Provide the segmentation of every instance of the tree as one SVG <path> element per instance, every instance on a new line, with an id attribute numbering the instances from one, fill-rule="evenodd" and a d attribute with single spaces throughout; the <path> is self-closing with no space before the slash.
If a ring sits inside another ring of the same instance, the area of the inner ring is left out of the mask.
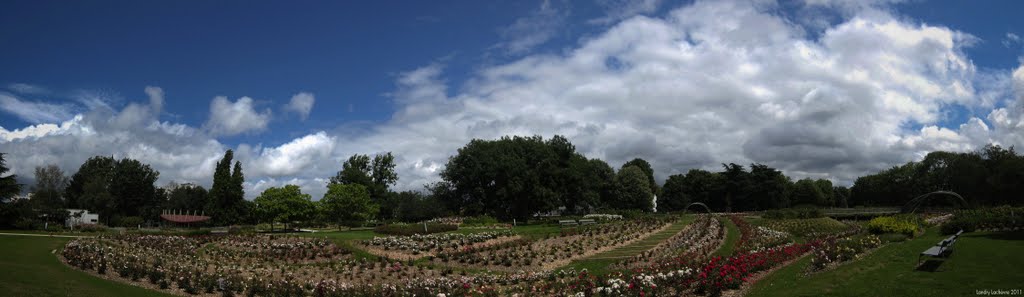
<path id="1" fill-rule="evenodd" d="M 378 206 L 371 201 L 369 194 L 365 187 L 359 184 L 329 184 L 328 189 L 323 198 L 319 201 L 321 212 L 326 221 L 335 222 L 340 226 L 345 225 L 353 226 L 355 224 L 364 222 L 379 212 Z"/>
<path id="2" fill-rule="evenodd" d="M 791 199 L 794 205 L 822 205 L 824 202 L 824 196 L 815 181 L 810 179 L 801 179 L 794 184 L 794 191 Z"/>
<path id="3" fill-rule="evenodd" d="M 392 193 L 390 200 L 395 201 L 396 205 L 395 218 L 404 222 L 418 222 L 444 216 L 445 211 L 443 205 L 440 204 L 435 197 L 412 191 L 402 191 L 404 192 Z"/>
<path id="4" fill-rule="evenodd" d="M 619 196 L 618 203 L 615 207 L 621 209 L 635 209 L 647 212 L 653 211 L 653 203 L 652 199 L 654 195 L 651 190 L 650 184 L 643 170 L 637 166 L 628 166 L 620 170 L 616 178 L 616 182 Z"/>
<path id="5" fill-rule="evenodd" d="M 206 189 L 201 186 L 189 183 L 179 185 L 173 184 L 168 186 L 166 191 L 167 201 L 164 208 L 175 210 L 194 210 L 203 209 L 208 202 L 208 193 Z"/>
<path id="6" fill-rule="evenodd" d="M 725 190 L 725 209 L 727 212 L 732 211 L 752 210 L 756 205 L 749 197 L 752 190 L 752 184 L 750 178 L 750 174 L 746 172 L 743 166 L 733 163 L 728 164 L 722 164 L 724 170 L 721 174 L 726 179 Z"/>
<path id="7" fill-rule="evenodd" d="M 662 188 L 662 194 L 658 196 L 657 204 L 659 211 L 675 211 L 682 210 L 691 203 L 691 198 L 686 192 L 685 175 L 680 174 L 670 175 Z"/>
<path id="8" fill-rule="evenodd" d="M 3 176 L 3 174 L 8 172 L 9 168 L 6 166 L 6 162 L 4 157 L 5 153 L 0 153 L 0 203 L 6 202 L 9 199 L 19 194 L 21 190 L 21 185 L 17 183 L 16 179 L 16 175 Z"/>
<path id="9" fill-rule="evenodd" d="M 205 212 L 211 216 L 211 220 L 214 224 L 219 225 L 235 224 L 246 221 L 248 213 L 248 208 L 245 203 L 243 186 L 244 178 L 240 162 L 234 163 L 234 172 L 232 172 L 231 167 L 233 156 L 233 150 L 227 150 L 221 161 L 217 163 L 214 174 L 214 180 L 209 193 L 209 200 Z"/>
<path id="10" fill-rule="evenodd" d="M 67 186 L 69 180 L 58 166 L 54 165 L 36 166 L 35 172 L 36 185 L 32 188 L 33 198 L 39 208 L 64 208 L 63 196 L 63 192 Z"/>
<path id="11" fill-rule="evenodd" d="M 653 194 L 656 195 L 660 194 L 660 190 L 658 185 L 654 177 L 654 172 L 653 168 L 650 163 L 643 159 L 639 158 L 636 158 L 623 164 L 620 168 L 620 170 L 629 166 L 637 166 L 645 175 L 650 186 L 650 189 Z"/>
<path id="12" fill-rule="evenodd" d="M 753 191 L 749 195 L 756 209 L 772 209 L 788 207 L 790 204 L 787 194 L 787 189 L 792 182 L 780 171 L 762 164 L 751 164 L 750 179 Z"/>
<path id="13" fill-rule="evenodd" d="M 21 201 L 9 202 L 9 200 L 17 195 L 21 192 L 21 185 L 16 182 L 16 175 L 12 175 L 2 176 L 10 170 L 6 165 L 4 154 L 0 152 L 0 227 L 10 228 L 14 226 L 18 219 L 24 217 L 24 212 L 32 210 L 27 204 Z"/>
<path id="14" fill-rule="evenodd" d="M 387 200 L 391 197 L 389 187 L 393 185 L 397 182 L 398 178 L 395 168 L 394 157 L 390 151 L 388 153 L 375 155 L 371 161 L 370 156 L 356 154 L 352 156 L 342 164 L 343 169 L 330 179 L 332 184 L 360 184 L 367 188 L 371 198 L 374 202 L 380 206 L 380 214 L 377 214 L 383 219 L 391 219 L 398 205 Z"/>
<path id="15" fill-rule="evenodd" d="M 556 136 L 545 142 L 540 136 L 526 137 L 515 136 L 492 140 L 473 140 L 451 157 L 441 175 L 443 182 L 435 185 L 439 191 L 434 192 L 454 212 L 468 216 L 486 214 L 503 220 L 526 219 L 539 212 L 549 211 L 565 205 L 566 201 L 580 201 L 566 195 L 572 193 L 578 179 L 572 177 L 571 160 L 576 153 L 574 148 L 564 137 Z M 570 213 L 575 209 L 567 209 Z"/>
<path id="16" fill-rule="evenodd" d="M 836 202 L 834 192 L 834 188 L 830 180 L 823 179 L 819 179 L 814 182 L 819 191 L 822 195 L 822 200 L 817 204 L 820 206 L 835 206 Z"/>
<path id="17" fill-rule="evenodd" d="M 268 188 L 255 199 L 256 211 L 255 216 L 262 221 L 269 221 L 271 224 L 271 231 L 273 231 L 274 222 L 283 222 L 288 229 L 290 223 L 297 221 L 307 221 L 314 218 L 317 209 L 311 199 L 310 195 L 302 193 L 300 188 L 296 185 L 287 185 L 281 188 L 275 187 Z"/>
<path id="18" fill-rule="evenodd" d="M 65 189 L 64 197 L 67 208 L 88 208 L 79 201 L 85 192 L 85 185 L 95 180 L 103 183 L 103 188 L 106 188 L 112 176 L 113 169 L 116 161 L 113 157 L 99 156 L 95 156 L 87 160 L 81 165 L 76 173 L 72 175 L 68 185 Z"/>
<path id="19" fill-rule="evenodd" d="M 115 217 L 109 218 L 122 217 L 140 217 L 145 220 L 156 220 L 159 215 L 162 203 L 156 199 L 156 188 L 154 184 L 159 176 L 159 172 L 155 171 L 148 165 L 133 159 L 125 158 L 115 163 L 107 189 L 111 197 L 115 200 L 113 204 Z"/>
<path id="20" fill-rule="evenodd" d="M 336 176 L 331 178 L 330 183 L 333 184 L 358 184 L 366 186 L 372 183 L 370 159 L 368 155 L 363 155 L 355 154 L 343 163 L 343 169 L 336 174 Z"/>

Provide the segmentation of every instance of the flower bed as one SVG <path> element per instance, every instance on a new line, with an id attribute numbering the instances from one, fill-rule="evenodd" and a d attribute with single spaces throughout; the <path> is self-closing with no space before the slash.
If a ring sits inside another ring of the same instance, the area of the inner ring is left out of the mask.
<path id="1" fill-rule="evenodd" d="M 719 220 L 709 215 L 698 215 L 694 221 L 672 236 L 651 249 L 640 254 L 620 261 L 611 267 L 618 269 L 626 269 L 650 265 L 672 259 L 684 253 L 697 260 L 708 256 L 716 250 L 718 244 L 725 238 L 725 228 Z"/>
<path id="2" fill-rule="evenodd" d="M 831 264 L 854 260 L 866 251 L 881 246 L 881 240 L 876 235 L 862 235 L 864 236 L 846 237 L 835 239 L 829 239 L 822 241 L 820 245 L 814 250 L 810 268 L 813 271 L 823 270 Z"/>
<path id="3" fill-rule="evenodd" d="M 447 251 L 451 252 L 471 247 L 479 248 L 501 242 L 513 240 L 519 238 L 510 231 L 503 231 L 499 232 L 489 232 L 465 234 L 451 233 L 403 236 L 374 237 L 373 239 L 360 241 L 360 245 L 372 253 L 391 258 L 406 260 Z"/>
<path id="4" fill-rule="evenodd" d="M 465 249 L 460 251 L 439 253 L 433 259 L 433 263 L 445 266 L 469 267 L 512 272 L 522 270 L 531 271 L 546 270 L 566 264 L 572 260 L 591 254 L 617 247 L 645 237 L 668 226 L 669 221 L 662 219 L 643 219 L 588 226 L 563 230 L 561 235 L 540 240 L 532 241 L 522 239 L 486 247 Z"/>
<path id="5" fill-rule="evenodd" d="M 977 230 L 1002 229 L 1015 229 L 1024 228 L 1024 207 L 1017 207 L 1001 206 L 1001 207 L 966 210 L 958 210 L 953 213 L 954 217 L 948 222 L 942 226 L 942 233 L 947 234 L 952 234 L 962 230 L 965 232 L 972 232 Z"/>
<path id="6" fill-rule="evenodd" d="M 774 230 L 786 232 L 792 235 L 807 238 L 819 238 L 837 234 L 837 233 L 850 231 L 852 227 L 839 221 L 827 217 L 825 218 L 803 219 L 773 220 L 766 220 L 764 226 Z"/>
<path id="7" fill-rule="evenodd" d="M 758 251 L 777 246 L 790 242 L 790 234 L 778 231 L 762 226 L 753 226 L 737 215 L 730 215 L 729 218 L 737 227 L 741 233 L 741 239 L 736 243 L 737 247 L 736 250 L 740 252 L 754 251 Z"/>

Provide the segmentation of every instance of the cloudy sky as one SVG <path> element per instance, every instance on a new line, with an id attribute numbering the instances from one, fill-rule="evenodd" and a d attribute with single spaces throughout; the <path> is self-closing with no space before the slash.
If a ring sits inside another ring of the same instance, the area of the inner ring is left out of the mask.
<path id="1" fill-rule="evenodd" d="M 702 1 L 692 2 L 599 0 L 523 2 L 471 1 L 268 2 L 236 1 L 3 1 L 0 8 L 0 150 L 23 182 L 31 185 L 33 167 L 55 163 L 71 175 L 91 155 L 138 158 L 161 172 L 159 184 L 190 182 L 210 186 L 214 165 L 228 148 L 236 151 L 246 173 L 246 196 L 252 198 L 268 187 L 296 183 L 318 200 L 326 182 L 350 155 L 392 151 L 397 157 L 400 190 L 417 190 L 437 178 L 447 159 L 472 138 L 492 139 L 505 135 L 565 135 L 588 157 L 602 158 L 615 167 L 636 156 L 652 162 L 659 180 L 696 168 L 719 170 L 722 163 L 765 163 L 795 177 L 827 178 L 848 186 L 857 176 L 920 158 L 930 150 L 972 151 L 988 143 L 1024 146 L 1024 19 L 1018 15 L 1024 8 L 1020 1 L 898 2 L 886 1 Z"/>

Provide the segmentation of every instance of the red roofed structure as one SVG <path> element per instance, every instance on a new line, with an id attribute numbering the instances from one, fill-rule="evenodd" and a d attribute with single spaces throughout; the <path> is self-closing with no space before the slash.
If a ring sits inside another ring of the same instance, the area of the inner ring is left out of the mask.
<path id="1" fill-rule="evenodd" d="M 162 213 L 160 217 L 164 220 L 172 223 L 183 224 L 201 223 L 207 221 L 212 217 L 203 215 L 197 215 L 194 211 L 190 214 L 186 211 L 185 213 L 170 211 L 165 210 L 163 214 Z"/>

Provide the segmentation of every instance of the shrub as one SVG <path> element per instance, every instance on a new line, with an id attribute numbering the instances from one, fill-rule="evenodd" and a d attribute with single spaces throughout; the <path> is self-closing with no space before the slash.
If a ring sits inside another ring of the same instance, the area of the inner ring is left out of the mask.
<path id="1" fill-rule="evenodd" d="M 971 210 L 959 210 L 954 212 L 954 217 L 942 226 L 941 231 L 944 234 L 952 234 L 962 230 L 965 232 L 972 232 L 981 229 L 1014 228 L 1018 228 L 1024 226 L 1024 207 L 1017 207 L 1001 206 L 1001 207 L 977 209 Z"/>
<path id="2" fill-rule="evenodd" d="M 921 220 L 914 215 L 898 215 L 894 216 L 877 217 L 871 220 L 868 224 L 868 229 L 871 233 L 878 234 L 893 233 L 904 234 L 913 237 L 919 228 L 919 221 Z"/>

